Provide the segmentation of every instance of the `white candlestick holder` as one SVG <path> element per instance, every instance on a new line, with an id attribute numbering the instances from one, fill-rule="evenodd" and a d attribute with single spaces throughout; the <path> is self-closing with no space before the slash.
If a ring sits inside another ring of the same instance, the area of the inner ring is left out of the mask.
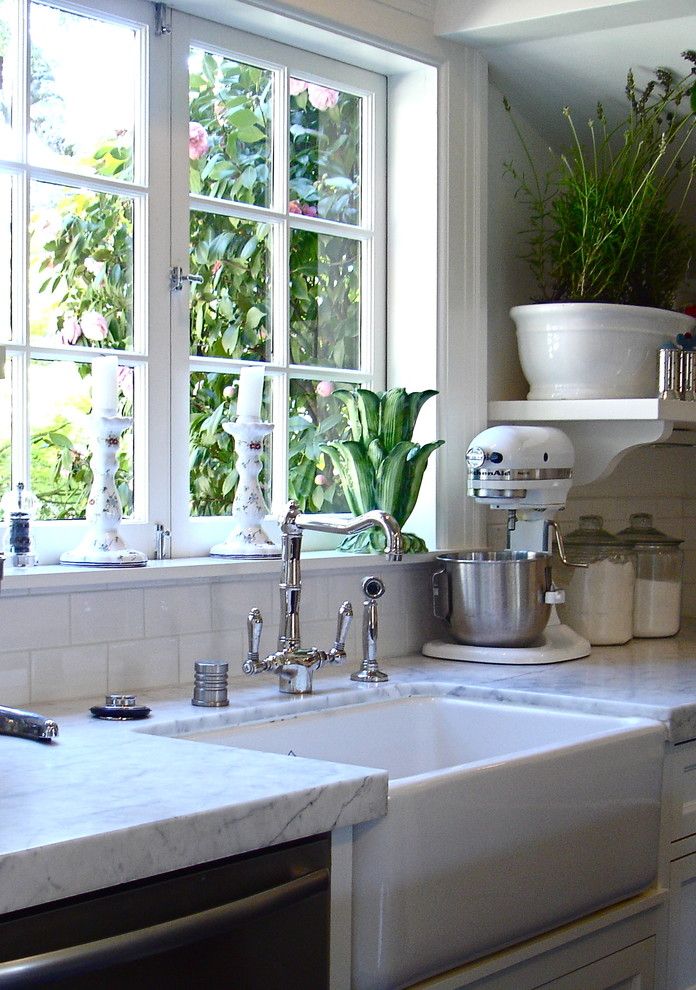
<path id="1" fill-rule="evenodd" d="M 132 424 L 132 419 L 96 411 L 89 416 L 92 431 L 91 464 L 93 479 L 86 511 L 86 517 L 89 529 L 85 537 L 75 549 L 61 555 L 60 563 L 90 566 L 117 567 L 129 567 L 144 566 L 147 562 L 146 554 L 128 547 L 118 532 L 122 516 L 122 507 L 115 481 L 121 434 Z"/>
<path id="2" fill-rule="evenodd" d="M 209 555 L 216 556 L 250 559 L 259 558 L 276 558 L 281 556 L 280 548 L 271 541 L 261 525 L 268 512 L 258 480 L 262 465 L 260 456 L 264 437 L 272 432 L 274 425 L 254 419 L 238 418 L 231 422 L 222 424 L 224 430 L 235 438 L 236 466 L 239 478 L 231 512 L 232 528 L 225 541 L 212 547 Z"/>

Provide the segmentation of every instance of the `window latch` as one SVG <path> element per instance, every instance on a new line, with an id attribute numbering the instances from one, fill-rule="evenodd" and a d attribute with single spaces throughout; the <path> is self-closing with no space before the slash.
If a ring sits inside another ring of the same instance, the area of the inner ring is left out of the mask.
<path id="1" fill-rule="evenodd" d="M 183 269 L 179 266 L 170 267 L 170 290 L 175 291 L 182 291 L 185 282 L 200 284 L 204 281 L 203 276 L 192 274 L 184 274 Z"/>

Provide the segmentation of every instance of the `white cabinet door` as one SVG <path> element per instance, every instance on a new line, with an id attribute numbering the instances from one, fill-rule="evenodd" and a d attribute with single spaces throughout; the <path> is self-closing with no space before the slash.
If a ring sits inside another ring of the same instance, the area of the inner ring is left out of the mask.
<path id="1" fill-rule="evenodd" d="M 670 884 L 668 954 L 668 990 L 696 990 L 696 852 L 670 863 Z"/>
<path id="2" fill-rule="evenodd" d="M 590 964 L 561 977 L 540 985 L 537 990 L 652 990 L 654 983 L 655 939 L 649 938 Z"/>

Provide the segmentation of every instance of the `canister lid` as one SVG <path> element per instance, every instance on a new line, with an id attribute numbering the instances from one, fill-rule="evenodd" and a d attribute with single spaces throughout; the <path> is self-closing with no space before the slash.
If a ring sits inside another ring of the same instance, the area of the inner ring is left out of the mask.
<path id="1" fill-rule="evenodd" d="M 684 541 L 678 538 L 668 536 L 653 526 L 653 516 L 649 513 L 636 513 L 629 516 L 629 526 L 620 531 L 618 535 L 622 540 L 634 546 L 644 545 L 678 546 Z"/>
<path id="2" fill-rule="evenodd" d="M 581 515 L 578 528 L 564 537 L 564 544 L 576 547 L 606 547 L 610 549 L 619 549 L 627 547 L 627 542 L 618 538 L 603 528 L 603 518 L 598 515 Z"/>

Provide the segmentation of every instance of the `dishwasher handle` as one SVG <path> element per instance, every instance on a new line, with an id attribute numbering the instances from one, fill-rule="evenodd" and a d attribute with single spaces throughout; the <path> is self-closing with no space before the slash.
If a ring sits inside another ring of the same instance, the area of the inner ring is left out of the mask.
<path id="1" fill-rule="evenodd" d="M 141 929 L 74 946 L 0 963 L 0 988 L 43 986 L 47 979 L 56 980 L 98 971 L 110 965 L 132 962 L 166 950 L 228 932 L 231 925 L 244 923 L 279 908 L 290 906 L 328 889 L 330 877 L 328 868 L 322 868 L 311 873 L 235 901 Z"/>

